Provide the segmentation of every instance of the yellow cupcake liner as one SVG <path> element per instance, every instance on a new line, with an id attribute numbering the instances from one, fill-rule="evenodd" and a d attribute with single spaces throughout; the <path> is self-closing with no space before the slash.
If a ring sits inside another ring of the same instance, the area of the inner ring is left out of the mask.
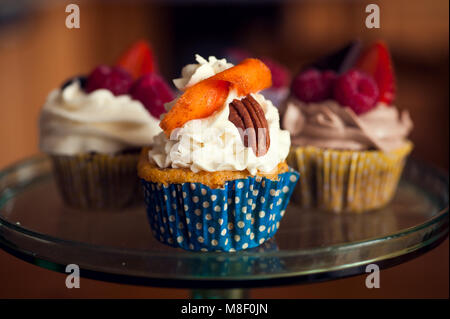
<path id="1" fill-rule="evenodd" d="M 304 207 L 314 207 L 335 212 L 353 212 L 358 213 L 379 208 L 388 203 L 395 193 L 407 156 L 411 151 L 413 146 L 410 141 L 402 147 L 391 152 L 373 151 L 346 151 L 323 149 L 312 146 L 291 148 L 288 158 L 288 164 L 299 172 L 301 177 L 294 192 L 293 201 L 299 203 Z"/>
<path id="2" fill-rule="evenodd" d="M 72 156 L 60 155 L 50 155 L 53 166 L 55 178 L 62 197 L 69 206 L 86 209 L 92 208 L 97 209 L 104 208 L 119 209 L 135 203 L 143 197 L 139 180 L 137 176 L 137 164 L 139 156 L 139 152 L 133 152 L 117 155 L 113 155 L 90 153 L 80 154 Z"/>

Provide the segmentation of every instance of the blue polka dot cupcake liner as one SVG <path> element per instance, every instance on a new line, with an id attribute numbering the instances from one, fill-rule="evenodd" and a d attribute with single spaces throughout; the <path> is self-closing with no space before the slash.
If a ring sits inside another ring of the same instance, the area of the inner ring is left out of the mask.
<path id="1" fill-rule="evenodd" d="M 220 251 L 231 252 L 259 246 L 269 239 L 274 236 L 279 227 L 294 188 L 299 178 L 299 173 L 291 169 L 279 175 L 277 181 L 258 176 L 235 180 L 226 182 L 223 188 L 214 189 L 200 183 L 165 184 L 150 182 L 142 179 L 148 219 L 154 236 L 161 242 L 171 246 L 193 251 Z"/>

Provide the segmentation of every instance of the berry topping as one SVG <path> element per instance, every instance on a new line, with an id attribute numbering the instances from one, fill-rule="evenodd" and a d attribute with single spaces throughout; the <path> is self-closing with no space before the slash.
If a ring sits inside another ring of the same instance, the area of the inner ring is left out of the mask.
<path id="1" fill-rule="evenodd" d="M 118 95 L 127 94 L 133 82 L 133 79 L 129 73 L 119 67 L 111 67 L 103 65 L 94 69 L 88 77 L 86 83 L 86 87 L 85 89 L 87 93 L 91 92 L 98 89 L 107 89 L 111 91 L 114 95 Z"/>
<path id="2" fill-rule="evenodd" d="M 336 80 L 334 88 L 334 99 L 343 106 L 348 106 L 358 115 L 366 112 L 373 108 L 377 101 L 379 95 L 379 91 L 376 83 L 371 76 L 360 71 L 352 69 L 342 75 Z"/>
<path id="3" fill-rule="evenodd" d="M 391 58 L 387 47 L 385 43 L 378 41 L 368 48 L 361 56 L 356 64 L 356 68 L 368 74 L 372 75 L 379 88 L 379 101 L 389 104 L 394 100 L 395 94 L 395 81 Z"/>
<path id="4" fill-rule="evenodd" d="M 321 70 L 332 70 L 339 74 L 341 74 L 347 71 L 354 66 L 359 55 L 361 48 L 361 42 L 358 40 L 354 40 L 342 48 L 335 52 L 329 55 L 323 57 L 313 63 L 309 67 L 315 68 Z"/>
<path id="5" fill-rule="evenodd" d="M 161 114 L 165 113 L 164 103 L 170 102 L 174 98 L 174 94 L 166 82 L 159 76 L 154 73 L 150 73 L 141 77 L 141 78 L 134 83 L 130 90 L 130 93 L 133 98 L 140 101 L 145 107 L 155 118 L 159 119 Z"/>
<path id="6" fill-rule="evenodd" d="M 327 70 L 322 72 L 322 80 L 324 84 L 327 89 L 328 94 L 327 98 L 331 98 L 333 94 L 333 90 L 335 83 L 335 82 L 338 77 L 338 76 L 334 71 L 330 70 Z"/>
<path id="7" fill-rule="evenodd" d="M 290 73 L 287 68 L 286 68 L 277 62 L 271 59 L 267 58 L 261 58 L 262 62 L 270 69 L 272 76 L 272 87 L 275 88 L 280 88 L 285 87 L 289 85 L 290 77 Z"/>
<path id="8" fill-rule="evenodd" d="M 80 87 L 83 89 L 85 88 L 86 84 L 86 76 L 79 75 L 81 76 L 76 76 L 69 79 L 64 82 L 61 86 L 61 90 L 63 90 L 70 85 L 76 81 L 77 81 L 80 83 Z"/>
<path id="9" fill-rule="evenodd" d="M 154 59 L 154 55 L 148 42 L 142 40 L 137 42 L 126 51 L 117 61 L 116 65 L 121 67 L 132 75 L 134 79 L 137 79 L 143 75 L 153 72 L 157 72 L 156 64 Z"/>
<path id="10" fill-rule="evenodd" d="M 329 70 L 322 72 L 316 69 L 308 69 L 297 76 L 293 81 L 291 90 L 296 97 L 302 101 L 307 103 L 312 102 L 319 102 L 328 99 L 332 97 L 334 83 L 337 76 L 334 71 Z"/>

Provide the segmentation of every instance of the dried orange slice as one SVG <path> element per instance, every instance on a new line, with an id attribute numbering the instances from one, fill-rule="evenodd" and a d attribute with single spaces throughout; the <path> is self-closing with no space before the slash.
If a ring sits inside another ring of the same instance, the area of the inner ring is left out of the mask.
<path id="1" fill-rule="evenodd" d="M 257 59 L 246 59 L 239 64 L 200 82 L 188 88 L 181 96 L 169 112 L 165 115 L 160 124 L 160 126 L 168 137 L 173 129 L 183 126 L 187 122 L 191 120 L 204 118 L 209 116 L 219 109 L 225 101 L 229 93 L 230 89 L 235 89 L 239 95 L 244 96 L 248 94 L 260 91 L 271 86 L 271 73 L 269 68 L 261 61 Z"/>

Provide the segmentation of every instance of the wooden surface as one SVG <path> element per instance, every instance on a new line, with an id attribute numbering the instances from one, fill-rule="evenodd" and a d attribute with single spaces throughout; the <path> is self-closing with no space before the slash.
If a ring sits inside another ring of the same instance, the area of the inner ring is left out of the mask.
<path id="1" fill-rule="evenodd" d="M 177 40 L 170 41 L 172 32 L 171 8 L 151 5 L 149 1 L 141 3 L 134 1 L 127 5 L 116 0 L 106 7 L 105 1 L 79 1 L 82 16 L 80 30 L 69 30 L 64 27 L 65 13 L 61 2 L 49 1 L 36 9 L 25 14 L 14 22 L 0 26 L 0 169 L 18 160 L 38 152 L 38 118 L 40 109 L 49 91 L 74 74 L 86 73 L 99 63 L 113 63 L 124 47 L 141 37 L 150 39 L 157 54 L 162 74 L 169 78 L 178 72 L 171 61 L 177 58 Z M 294 71 L 305 61 L 356 36 L 366 40 L 381 37 L 387 40 L 392 49 L 396 64 L 399 87 L 397 105 L 409 110 L 415 125 L 411 138 L 415 145 L 413 155 L 448 170 L 449 150 L 448 41 L 448 0 L 425 1 L 385 0 L 379 1 L 382 12 L 382 29 L 370 31 L 360 27 L 363 16 L 363 6 L 357 1 L 346 1 L 338 5 L 333 1 L 313 1 L 291 2 L 280 10 L 280 20 L 275 28 L 262 33 L 256 24 L 239 33 L 238 39 L 256 53 L 272 55 L 285 63 Z M 381 289 L 371 290 L 364 287 L 365 276 L 361 276 L 318 284 L 260 289 L 251 290 L 251 297 L 297 298 L 344 297 L 449 297 L 448 259 L 449 246 L 448 241 L 420 258 L 381 272 Z M 188 290 L 148 288 L 106 283 L 83 278 L 80 290 L 67 290 L 64 284 L 65 276 L 28 264 L 0 251 L 0 298 L 91 298 L 102 297 L 183 298 L 188 296 Z M 184 35 L 196 40 L 203 35 L 195 33 Z M 322 21 L 334 21 L 330 26 Z"/>

